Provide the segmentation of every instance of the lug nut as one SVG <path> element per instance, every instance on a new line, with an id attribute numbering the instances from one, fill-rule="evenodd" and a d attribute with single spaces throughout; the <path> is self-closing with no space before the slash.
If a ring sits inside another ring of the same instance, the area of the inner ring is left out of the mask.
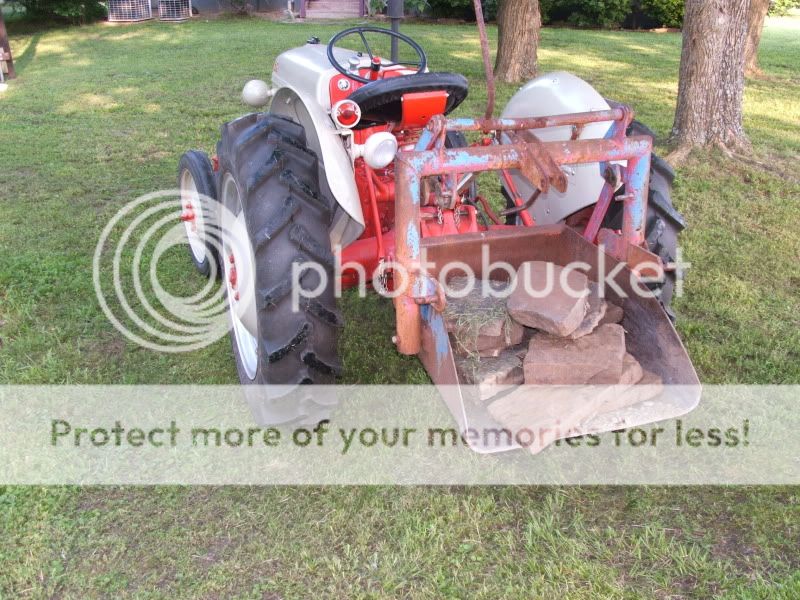
<path id="1" fill-rule="evenodd" d="M 232 288 L 236 289 L 238 279 L 237 272 L 235 266 L 232 266 L 230 270 L 229 277 L 229 282 Z"/>

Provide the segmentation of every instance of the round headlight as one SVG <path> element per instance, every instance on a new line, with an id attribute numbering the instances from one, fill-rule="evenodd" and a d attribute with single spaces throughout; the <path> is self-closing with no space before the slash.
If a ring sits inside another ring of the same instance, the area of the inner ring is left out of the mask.
<path id="1" fill-rule="evenodd" d="M 394 160 L 398 147 L 398 143 L 394 135 L 388 132 L 381 132 L 373 134 L 369 137 L 364 145 L 363 154 L 364 159 L 368 166 L 374 169 L 378 169 L 386 167 Z"/>
<path id="2" fill-rule="evenodd" d="M 242 98 L 245 103 L 253 107 L 260 107 L 264 106 L 268 103 L 272 93 L 267 83 L 261 80 L 250 80 L 244 85 L 242 92 Z"/>

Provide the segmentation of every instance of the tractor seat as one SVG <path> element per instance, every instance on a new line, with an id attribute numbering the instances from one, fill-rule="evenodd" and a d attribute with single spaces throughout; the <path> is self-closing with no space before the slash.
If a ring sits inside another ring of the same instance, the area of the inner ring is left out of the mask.
<path id="1" fill-rule="evenodd" d="M 468 83 L 464 76 L 454 73 L 419 73 L 376 80 L 356 90 L 348 98 L 358 104 L 361 109 L 362 117 L 355 129 L 360 129 L 389 122 L 400 123 L 403 113 L 402 97 L 406 94 L 413 93 L 445 91 L 448 95 L 443 114 L 448 114 L 463 102 L 468 93 Z"/>

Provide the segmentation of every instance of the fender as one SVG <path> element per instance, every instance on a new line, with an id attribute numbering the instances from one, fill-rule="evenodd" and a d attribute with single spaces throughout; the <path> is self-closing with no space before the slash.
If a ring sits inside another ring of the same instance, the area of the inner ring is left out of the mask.
<path id="1" fill-rule="evenodd" d="M 504 118 L 534 117 L 601 110 L 606 110 L 610 107 L 603 97 L 587 82 L 567 72 L 560 71 L 542 75 L 528 82 L 512 97 L 502 112 Z M 599 163 L 586 163 L 564 168 L 568 183 L 567 190 L 563 193 L 551 188 L 546 194 L 541 194 L 529 211 L 538 225 L 561 223 L 568 216 L 596 202 L 604 183 Z M 554 127 L 535 130 L 536 136 L 543 141 L 568 141 L 572 135 L 572 127 Z M 582 131 L 578 139 L 603 139 L 611 127 L 611 121 L 588 124 Z M 517 171 L 512 171 L 512 177 L 521 196 L 528 199 L 536 188 Z"/>
<path id="2" fill-rule="evenodd" d="M 343 137 L 339 134 L 328 113 L 330 102 L 327 96 L 328 82 L 336 71 L 328 64 L 325 71 L 330 70 L 330 75 L 312 72 L 319 69 L 318 47 L 307 47 L 289 51 L 277 58 L 272 76 L 272 82 L 275 93 L 270 108 L 270 112 L 291 118 L 297 121 L 305 128 L 309 145 L 317 154 L 321 164 L 324 159 L 323 170 L 331 195 L 351 220 L 336 235 L 338 243 L 345 246 L 359 237 L 364 229 L 365 223 L 354 175 L 351 159 L 345 146 Z M 314 70 L 307 67 L 313 61 Z"/>

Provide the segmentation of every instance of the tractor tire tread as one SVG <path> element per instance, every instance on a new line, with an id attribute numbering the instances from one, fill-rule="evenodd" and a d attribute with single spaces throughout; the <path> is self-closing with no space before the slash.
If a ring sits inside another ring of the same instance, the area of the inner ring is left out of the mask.
<path id="1" fill-rule="evenodd" d="M 256 249 L 271 240 L 285 228 L 300 208 L 300 203 L 290 194 L 274 212 L 273 216 L 267 221 L 265 225 L 256 235 L 254 239 L 254 245 Z"/>
<path id="2" fill-rule="evenodd" d="M 333 271 L 335 259 L 331 251 L 327 249 L 315 239 L 313 235 L 301 224 L 294 224 L 289 231 L 289 237 L 292 242 L 296 244 L 299 249 L 306 252 L 316 259 L 328 270 Z"/>
<path id="3" fill-rule="evenodd" d="M 258 322 L 259 362 L 255 380 L 244 377 L 235 341 L 234 346 L 240 378 L 245 383 L 291 386 L 316 383 L 331 384 L 342 370 L 337 351 L 337 337 L 344 321 L 336 308 L 333 277 L 334 258 L 328 242 L 334 207 L 320 186 L 321 165 L 316 153 L 306 147 L 306 134 L 302 126 L 287 118 L 265 113 L 252 113 L 223 125 L 218 150 L 220 161 L 217 188 L 221 189 L 222 179 L 228 171 L 240 185 L 240 198 L 253 248 Z M 316 402 L 313 392 L 290 407 L 280 400 L 285 394 L 271 399 L 265 419 L 283 423 L 316 422 L 328 416 L 332 407 L 331 402 Z M 295 264 L 317 262 L 328 276 L 322 294 L 312 299 L 301 298 L 299 306 L 292 306 L 292 288 L 295 276 L 306 290 L 316 289 L 321 282 L 319 269 L 307 267 L 298 275 Z"/>
<path id="4" fill-rule="evenodd" d="M 333 215 L 332 206 L 330 200 L 316 193 L 305 183 L 298 178 L 293 171 L 287 169 L 281 172 L 280 178 L 282 183 L 287 186 L 292 193 L 298 196 L 303 200 L 328 218 L 329 222 Z"/>

